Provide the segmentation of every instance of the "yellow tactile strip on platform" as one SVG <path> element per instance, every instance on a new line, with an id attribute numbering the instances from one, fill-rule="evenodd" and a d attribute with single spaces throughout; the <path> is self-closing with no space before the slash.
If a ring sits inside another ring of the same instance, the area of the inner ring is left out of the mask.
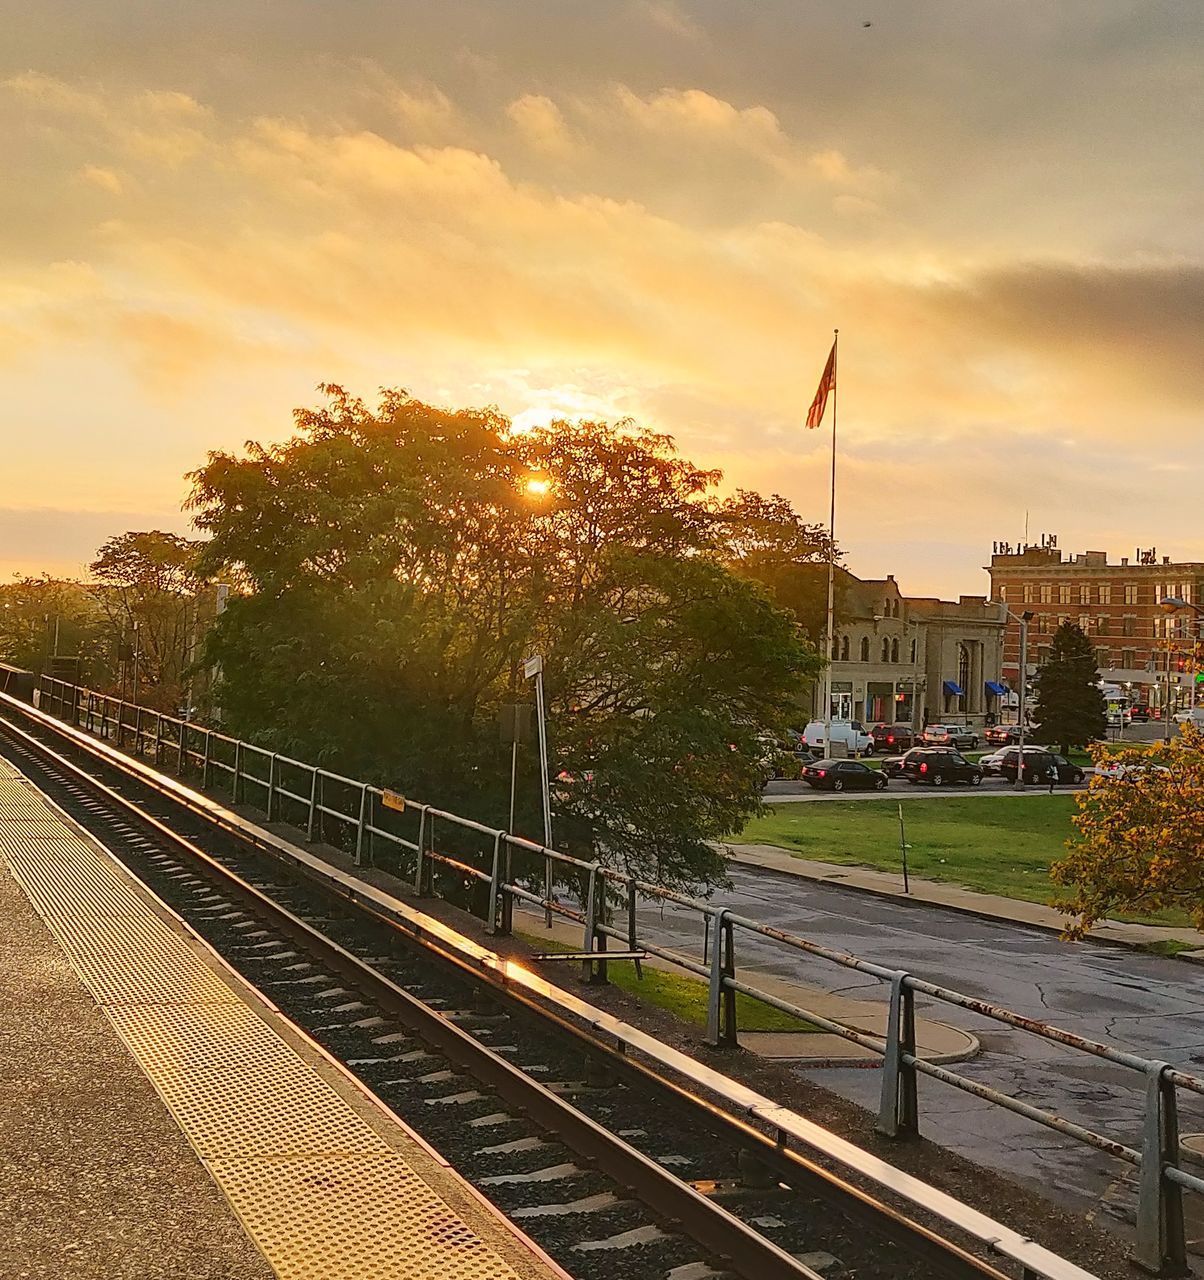
<path id="1" fill-rule="evenodd" d="M 194 940 L 174 921 L 162 917 L 103 852 L 77 832 L 25 780 L 0 771 L 0 855 L 51 929 L 281 1280 L 516 1280 L 520 1272 L 457 1214 L 405 1158 L 404 1145 L 386 1140 L 210 967 Z"/>

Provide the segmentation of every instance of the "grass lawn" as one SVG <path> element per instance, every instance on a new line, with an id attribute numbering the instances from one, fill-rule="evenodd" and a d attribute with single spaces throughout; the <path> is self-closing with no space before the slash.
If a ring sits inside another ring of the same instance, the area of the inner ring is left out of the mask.
<path id="1" fill-rule="evenodd" d="M 616 986 L 642 1000 L 666 1010 L 685 1021 L 702 1026 L 706 1026 L 708 987 L 705 982 L 690 974 L 662 970 L 643 963 L 643 979 L 636 975 L 634 962 L 628 961 L 610 961 L 608 965 L 608 979 Z M 820 1028 L 794 1018 L 738 992 L 736 996 L 737 1026 L 743 1031 L 771 1031 L 816 1032 Z M 568 952 L 577 950 L 546 937 L 519 933 L 520 937 L 542 951 Z M 545 973 L 555 981 L 557 970 L 568 966 L 575 975 L 580 970 L 570 962 L 557 962 L 547 965 Z"/>
<path id="2" fill-rule="evenodd" d="M 909 799 L 903 806 L 910 873 L 915 876 L 1047 905 L 1056 888 L 1048 878 L 1048 866 L 1062 855 L 1076 805 L 1072 795 L 1017 797 L 969 796 L 952 799 Z M 751 822 L 734 842 L 776 845 L 801 857 L 842 865 L 857 865 L 901 873 L 898 801 L 886 799 L 782 806 Z M 1178 926 L 1190 923 L 1183 912 L 1168 911 L 1150 915 L 1119 916 L 1123 919 Z"/>

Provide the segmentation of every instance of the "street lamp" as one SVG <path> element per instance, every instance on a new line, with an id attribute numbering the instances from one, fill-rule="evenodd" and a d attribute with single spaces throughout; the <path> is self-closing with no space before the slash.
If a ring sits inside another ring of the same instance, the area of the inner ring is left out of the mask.
<path id="1" fill-rule="evenodd" d="M 1004 614 L 1020 624 L 1020 633 L 1018 712 L 1019 731 L 1017 771 L 1015 785 L 1016 790 L 1022 791 L 1024 787 L 1024 757 L 1026 730 L 1027 657 L 1028 626 L 1035 615 L 1033 611 L 1023 611 L 1019 616 L 1001 604 Z"/>
<path id="2" fill-rule="evenodd" d="M 1164 742 L 1169 744 L 1171 737 L 1170 703 L 1171 699 L 1170 680 L 1170 659 L 1171 645 L 1170 629 L 1168 624 L 1165 640 L 1165 659 L 1164 663 L 1165 689 L 1163 712 L 1164 732 Z M 1168 596 L 1159 600 L 1159 606 L 1168 616 L 1187 610 L 1193 611 L 1196 615 L 1204 617 L 1204 607 L 1189 602 L 1180 597 Z M 1193 669 L 1192 698 L 1193 707 L 1195 687 Z M 1197 631 L 1204 634 L 1204 626 L 1198 624 Z"/>

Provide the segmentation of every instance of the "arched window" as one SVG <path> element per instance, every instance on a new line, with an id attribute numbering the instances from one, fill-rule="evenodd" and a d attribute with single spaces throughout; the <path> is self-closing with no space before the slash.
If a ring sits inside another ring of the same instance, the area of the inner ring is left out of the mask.
<path id="1" fill-rule="evenodd" d="M 847 662 L 850 658 L 850 638 L 846 633 L 841 640 L 841 646 L 840 659 Z"/>
<path id="2" fill-rule="evenodd" d="M 890 651 L 890 643 L 889 638 L 883 636 L 881 644 L 881 656 L 884 663 L 889 661 Z"/>
<path id="3" fill-rule="evenodd" d="M 891 657 L 890 659 L 892 663 L 898 663 L 899 659 L 899 642 L 898 638 L 893 638 L 891 642 Z"/>
<path id="4" fill-rule="evenodd" d="M 969 646 L 964 643 L 959 643 L 958 650 L 959 655 L 958 672 L 958 683 L 964 692 L 970 688 L 970 678 L 971 662 Z"/>
<path id="5" fill-rule="evenodd" d="M 917 639 L 913 638 L 910 643 L 910 660 L 913 665 L 916 663 L 918 654 L 918 644 Z"/>
<path id="6" fill-rule="evenodd" d="M 862 636 L 860 643 L 860 660 L 868 663 L 870 654 L 870 642 L 868 636 Z"/>
<path id="7" fill-rule="evenodd" d="M 831 657 L 832 661 L 838 660 L 839 654 L 839 638 L 833 635 L 831 643 Z"/>

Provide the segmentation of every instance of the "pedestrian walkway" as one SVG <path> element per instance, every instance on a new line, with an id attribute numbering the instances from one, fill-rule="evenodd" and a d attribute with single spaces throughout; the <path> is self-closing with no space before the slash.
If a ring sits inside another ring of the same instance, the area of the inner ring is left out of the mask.
<path id="1" fill-rule="evenodd" d="M 0 761 L 0 926 L 5 946 L 0 971 L 0 1086 L 4 1093 L 0 1190 L 6 1276 L 120 1280 L 330 1280 L 369 1280 L 402 1275 L 417 1280 L 552 1280 L 562 1273 L 340 1067 L 245 983 L 110 854 L 6 764 Z"/>
<path id="2" fill-rule="evenodd" d="M 1049 906 L 967 889 L 954 884 L 909 877 L 909 893 L 905 895 L 900 874 L 800 858 L 779 847 L 765 844 L 726 845 L 737 863 L 808 880 L 1013 923 L 1062 932 L 1066 925 L 1066 916 Z M 1096 940 L 1137 947 L 1160 943 L 1175 942 L 1204 949 L 1204 935 L 1195 929 L 1137 924 L 1110 920 L 1097 924 L 1088 935 Z"/>
<path id="3" fill-rule="evenodd" d="M 737 978 L 772 995 L 834 1022 L 885 1039 L 888 1010 L 881 1002 L 863 1001 L 791 980 L 779 978 L 754 966 L 742 965 L 737 968 Z M 882 1056 L 835 1034 L 824 1032 L 771 1032 L 739 1032 L 739 1045 L 765 1058 L 805 1061 L 812 1066 L 878 1066 Z M 917 1017 L 916 1026 L 918 1056 L 935 1063 L 951 1063 L 972 1057 L 980 1050 L 976 1036 L 942 1022 Z M 578 952 L 583 944 L 581 928 L 563 920 L 554 920 L 550 930 L 546 928 L 543 915 L 521 909 L 516 916 L 516 928 L 536 941 L 545 938 Z M 686 972 L 669 961 L 650 955 L 640 963 L 650 968 L 681 975 Z"/>

